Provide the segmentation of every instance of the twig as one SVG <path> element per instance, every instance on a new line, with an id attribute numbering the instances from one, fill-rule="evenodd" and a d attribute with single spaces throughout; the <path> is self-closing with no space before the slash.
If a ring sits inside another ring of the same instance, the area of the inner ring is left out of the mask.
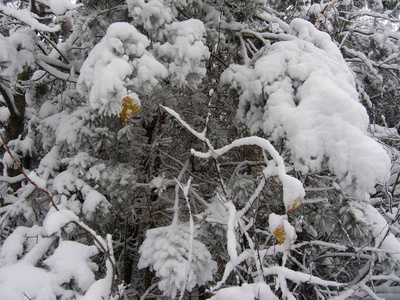
<path id="1" fill-rule="evenodd" d="M 27 299 L 32 300 L 25 292 L 24 295 Z"/>
<path id="2" fill-rule="evenodd" d="M 318 20 L 315 25 L 316 29 L 319 29 L 320 26 L 325 13 L 327 11 L 333 6 L 336 4 L 337 0 L 334 0 L 326 6 L 325 7 L 320 14 L 320 16 Z"/>

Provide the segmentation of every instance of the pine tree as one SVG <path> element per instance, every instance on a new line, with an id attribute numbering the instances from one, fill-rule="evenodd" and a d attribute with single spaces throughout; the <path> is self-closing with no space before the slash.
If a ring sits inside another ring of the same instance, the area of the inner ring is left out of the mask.
<path id="1" fill-rule="evenodd" d="M 318 4 L 311 1 L 240 1 L 161 0 L 90 1 L 49 0 L 45 1 L 2 1 L 0 5 L 0 82 L 1 102 L 0 113 L 4 143 L 1 181 L 0 297 L 19 299 L 106 299 L 160 297 L 181 298 L 192 297 L 220 299 L 306 299 L 395 297 L 398 281 L 398 203 L 399 161 L 397 124 L 398 36 L 397 28 L 399 9 L 397 1 L 333 1 Z"/>

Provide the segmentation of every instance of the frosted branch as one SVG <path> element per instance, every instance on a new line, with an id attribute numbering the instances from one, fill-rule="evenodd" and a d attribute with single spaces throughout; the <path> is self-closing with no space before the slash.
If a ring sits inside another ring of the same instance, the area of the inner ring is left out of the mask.
<path id="1" fill-rule="evenodd" d="M 51 66 L 43 61 L 38 60 L 36 63 L 43 69 L 51 75 L 59 79 L 76 83 L 77 81 L 77 79 L 70 76 L 72 75 L 68 73 L 68 74 L 62 72 Z"/>
<path id="2" fill-rule="evenodd" d="M 8 16 L 13 18 L 21 22 L 21 23 L 30 27 L 34 30 L 36 30 L 44 32 L 56 32 L 60 31 L 60 27 L 61 26 L 57 25 L 53 27 L 48 26 L 41 23 L 35 18 L 34 14 L 30 12 L 27 10 L 17 10 L 13 8 L 0 4 L 0 13 L 1 13 Z"/>
<path id="3" fill-rule="evenodd" d="M 277 266 L 271 266 L 273 267 L 264 268 L 264 274 L 265 276 L 276 275 L 280 275 L 287 279 L 299 284 L 305 282 L 306 282 L 323 286 L 340 287 L 344 286 L 346 284 L 330 281 L 324 280 L 312 275 L 297 271 L 294 271 L 285 267 Z"/>

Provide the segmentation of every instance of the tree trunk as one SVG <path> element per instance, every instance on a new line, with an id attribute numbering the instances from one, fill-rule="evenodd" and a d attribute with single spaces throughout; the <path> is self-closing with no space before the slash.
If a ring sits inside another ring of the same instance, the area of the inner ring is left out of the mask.
<path id="1" fill-rule="evenodd" d="M 7 142 L 17 139 L 21 135 L 23 134 L 24 128 L 25 105 L 26 105 L 25 95 L 25 91 L 21 88 L 17 86 L 14 91 L 12 91 L 2 84 L 0 87 L 0 92 L 8 108 L 10 115 L 8 122 L 5 128 L 6 137 L 5 138 Z M 20 171 L 15 167 L 8 167 L 7 172 L 8 176 L 13 177 L 19 175 Z M 26 70 L 18 75 L 18 80 L 29 80 L 29 72 L 30 71 Z M 11 185 L 14 191 L 20 187 L 20 182 L 12 184 Z"/>

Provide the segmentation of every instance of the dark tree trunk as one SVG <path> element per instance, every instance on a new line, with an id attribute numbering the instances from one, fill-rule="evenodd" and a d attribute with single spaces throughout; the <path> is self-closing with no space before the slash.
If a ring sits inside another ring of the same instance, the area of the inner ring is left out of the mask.
<path id="1" fill-rule="evenodd" d="M 5 102 L 10 113 L 10 116 L 7 124 L 5 128 L 5 132 L 6 136 L 5 138 L 7 142 L 17 139 L 24 131 L 24 121 L 26 100 L 25 99 L 25 92 L 21 87 L 16 87 L 14 91 L 12 91 L 5 86 L 0 84 L 0 92 Z M 8 176 L 13 177 L 19 175 L 20 171 L 15 167 L 8 167 L 7 172 Z M 29 72 L 30 71 L 26 70 L 18 76 L 18 80 L 29 80 Z M 11 185 L 14 191 L 20 187 L 20 182 Z"/>

